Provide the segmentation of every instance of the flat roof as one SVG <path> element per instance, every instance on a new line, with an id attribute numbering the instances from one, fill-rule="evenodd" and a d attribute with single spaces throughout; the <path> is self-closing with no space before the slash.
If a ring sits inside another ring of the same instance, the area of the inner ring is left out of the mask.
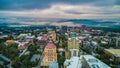
<path id="1" fill-rule="evenodd" d="M 5 61 L 10 62 L 11 60 L 2 54 L 0 54 L 0 58 L 3 58 Z"/>
<path id="2" fill-rule="evenodd" d="M 91 68 L 111 68 L 111 67 L 107 65 L 98 59 L 90 55 L 83 55 L 83 56 L 87 62 L 90 67 Z"/>
<path id="3" fill-rule="evenodd" d="M 58 63 L 56 62 L 50 62 L 49 68 L 58 68 Z"/>
<path id="4" fill-rule="evenodd" d="M 37 60 L 35 59 L 39 59 L 40 58 L 40 54 L 34 54 L 31 59 L 30 61 L 32 62 Z"/>
<path id="5" fill-rule="evenodd" d="M 104 49 L 107 51 L 113 54 L 118 56 L 119 58 L 120 56 L 120 49 Z"/>
<path id="6" fill-rule="evenodd" d="M 82 64 L 81 65 L 80 57 L 72 57 L 68 60 L 67 58 L 64 64 L 66 65 L 66 68 L 81 68 Z"/>

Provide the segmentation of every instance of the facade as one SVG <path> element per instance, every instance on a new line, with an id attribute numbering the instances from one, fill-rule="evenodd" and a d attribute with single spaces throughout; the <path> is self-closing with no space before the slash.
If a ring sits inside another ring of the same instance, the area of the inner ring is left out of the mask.
<path id="1" fill-rule="evenodd" d="M 80 44 L 80 40 L 76 37 L 76 33 L 74 31 L 72 34 L 71 32 L 70 38 L 68 40 L 68 49 L 70 52 L 71 57 L 74 56 L 79 56 L 79 52 Z"/>
<path id="2" fill-rule="evenodd" d="M 56 39 L 56 32 L 54 30 L 52 33 L 52 39 L 55 43 Z"/>
<path id="3" fill-rule="evenodd" d="M 105 53 L 109 55 L 113 61 L 117 64 L 120 63 L 120 49 L 105 49 Z"/>
<path id="4" fill-rule="evenodd" d="M 117 38 L 116 43 L 116 47 L 120 49 L 120 38 Z"/>
<path id="5" fill-rule="evenodd" d="M 49 39 L 55 42 L 56 40 L 56 32 L 55 31 L 51 31 L 49 32 L 48 33 Z"/>
<path id="6" fill-rule="evenodd" d="M 56 47 L 52 42 L 51 40 L 46 46 L 44 50 L 44 54 L 43 59 L 41 65 L 42 66 L 49 66 L 50 62 L 57 62 L 57 56 Z"/>
<path id="7" fill-rule="evenodd" d="M 65 34 L 67 31 L 67 26 L 62 26 L 61 29 L 61 34 Z"/>

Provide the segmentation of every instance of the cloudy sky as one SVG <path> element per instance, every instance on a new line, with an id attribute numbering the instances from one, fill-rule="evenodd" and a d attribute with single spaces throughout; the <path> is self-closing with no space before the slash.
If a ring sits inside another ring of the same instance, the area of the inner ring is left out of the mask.
<path id="1" fill-rule="evenodd" d="M 46 21 L 47 20 L 53 20 L 70 19 L 101 19 L 108 20 L 106 19 L 112 20 L 119 19 L 120 17 L 120 0 L 0 0 L 0 17 L 12 16 L 15 17 L 29 17 L 34 19 L 34 21 L 31 22 L 30 19 L 23 21 L 24 20 L 19 20 L 16 18 L 11 18 L 5 21 L 14 23 L 15 22 L 19 22 L 29 24 L 38 24 L 42 25 L 47 24 L 58 25 L 58 23 L 56 22 L 50 21 Z M 72 25 L 75 23 L 69 22 L 63 22 L 62 25 L 65 23 L 66 24 Z M 2 22 L 4 22 L 4 20 L 0 20 Z M 41 20 L 42 20 L 46 20 L 44 21 L 41 22 Z M 37 18 L 36 21 L 35 18 L 36 18 Z M 39 19 L 40 19 L 40 21 L 38 20 Z M 77 23 L 76 25 L 78 25 Z"/>
<path id="2" fill-rule="evenodd" d="M 0 14 L 2 15 L 6 15 L 10 16 L 8 15 L 17 16 L 21 16 L 43 18 L 48 18 L 48 19 L 50 18 L 55 19 L 53 18 L 57 19 L 55 18 L 62 19 L 92 19 L 90 18 L 94 19 L 107 18 L 119 18 L 120 16 L 120 0 L 0 0 Z"/>

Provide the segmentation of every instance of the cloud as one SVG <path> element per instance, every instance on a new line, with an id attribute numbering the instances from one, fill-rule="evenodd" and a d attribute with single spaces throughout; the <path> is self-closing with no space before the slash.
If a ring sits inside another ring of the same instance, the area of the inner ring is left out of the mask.
<path id="1" fill-rule="evenodd" d="M 62 22 L 60 23 L 56 22 L 52 22 L 54 23 L 50 23 L 50 25 L 59 26 L 65 25 L 70 26 L 80 26 L 80 24 L 76 24 L 72 22 Z"/>
<path id="2" fill-rule="evenodd" d="M 120 5 L 120 1 L 118 0 L 91 0 L 93 1 L 89 0 L 0 0 L 0 10 L 24 10 L 37 9 L 41 9 L 48 8 L 52 5 L 50 4 L 56 4 L 61 3 L 66 4 L 79 5 L 82 4 L 80 5 L 86 4 L 87 5 L 102 6 L 107 6 Z"/>
<path id="3" fill-rule="evenodd" d="M 0 11 L 0 14 L 4 16 L 6 15 L 7 16 L 14 16 L 29 17 L 39 18 L 54 19 L 94 19 L 109 18 L 119 18 L 120 16 L 120 8 L 119 10 L 120 6 L 119 5 L 115 5 L 110 7 L 106 6 L 101 6 L 85 5 L 79 5 L 63 4 L 54 4 L 52 5 L 51 6 L 51 7 L 44 9 L 37 9 L 29 10 L 13 11 Z"/>
<path id="4" fill-rule="evenodd" d="M 47 25 L 60 26 L 64 25 L 71 26 L 80 26 L 80 24 L 76 24 L 72 22 L 60 22 L 62 23 L 56 22 L 51 22 L 45 21 L 47 22 L 21 22 L 21 24 L 28 25 Z"/>

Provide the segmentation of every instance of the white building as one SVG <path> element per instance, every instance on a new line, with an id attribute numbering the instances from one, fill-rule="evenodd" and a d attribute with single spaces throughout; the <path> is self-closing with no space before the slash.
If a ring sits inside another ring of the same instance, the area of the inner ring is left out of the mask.
<path id="1" fill-rule="evenodd" d="M 111 67 L 107 65 L 98 59 L 91 55 L 83 55 L 79 57 L 71 57 L 70 59 L 66 59 L 64 63 L 64 68 L 111 68 Z"/>
<path id="2" fill-rule="evenodd" d="M 91 55 L 83 55 L 82 58 L 82 67 L 85 68 L 111 68 L 111 67 L 107 65 L 98 59 L 94 57 Z"/>
<path id="3" fill-rule="evenodd" d="M 82 65 L 80 57 L 71 57 L 70 59 L 66 59 L 64 63 L 64 68 L 82 68 Z"/>

